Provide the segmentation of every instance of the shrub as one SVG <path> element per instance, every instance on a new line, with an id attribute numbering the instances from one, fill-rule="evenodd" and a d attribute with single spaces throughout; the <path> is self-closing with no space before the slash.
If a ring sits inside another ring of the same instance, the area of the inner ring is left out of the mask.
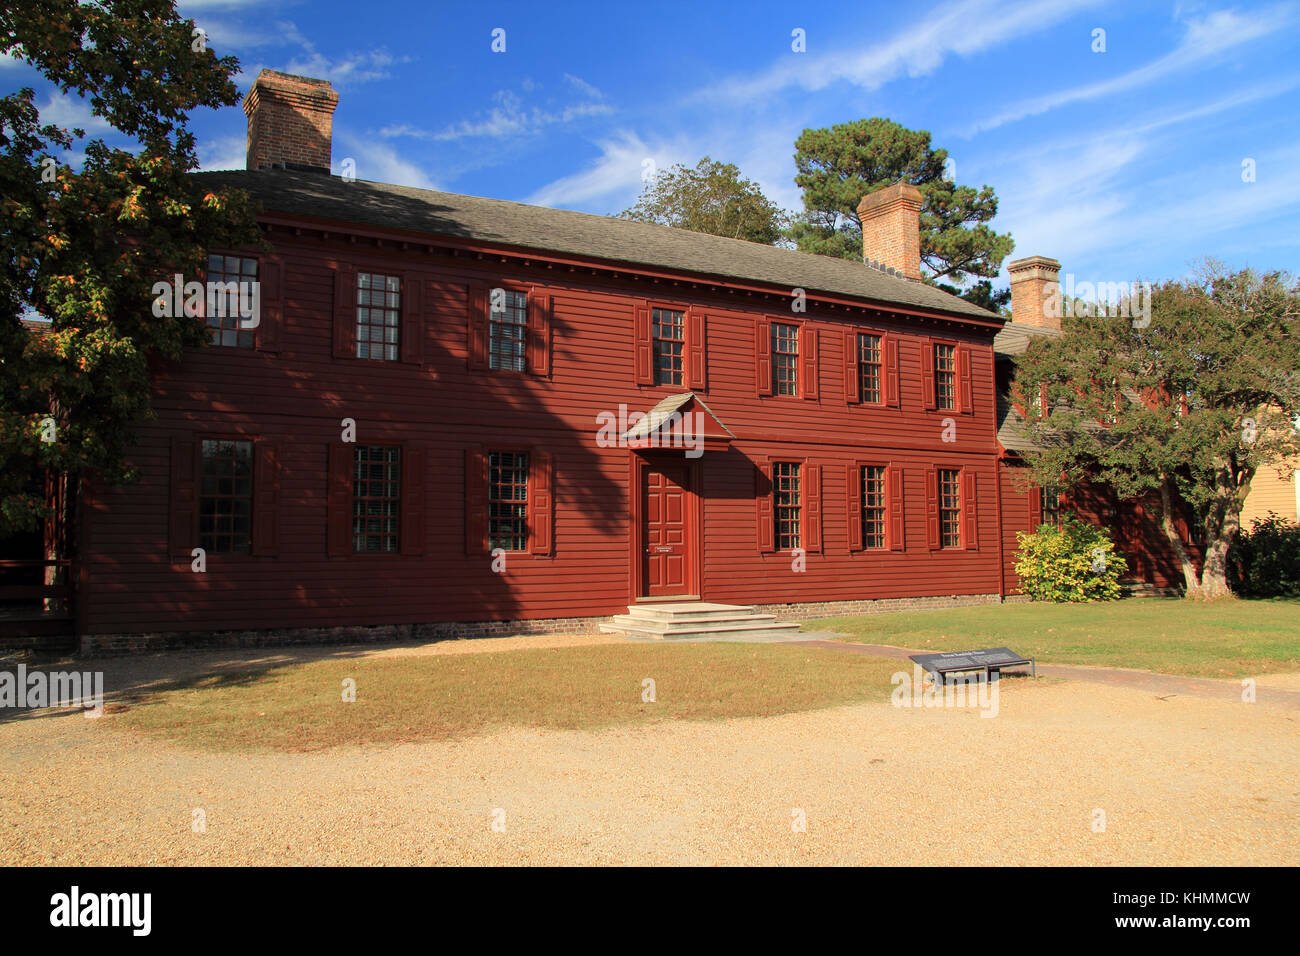
<path id="1" fill-rule="evenodd" d="M 1060 528 L 1045 524 L 1032 533 L 1018 532 L 1019 556 L 1015 569 L 1023 590 L 1034 600 L 1061 603 L 1116 599 L 1121 593 L 1119 579 L 1127 569 L 1126 559 L 1117 552 L 1107 532 L 1100 528 L 1080 521 L 1071 514 L 1062 514 Z"/>
<path id="2" fill-rule="evenodd" d="M 1300 597 L 1300 526 L 1271 512 L 1263 519 L 1257 519 L 1250 530 L 1240 532 L 1228 553 L 1228 578 L 1230 587 L 1240 597 L 1260 598 L 1275 597 Z"/>

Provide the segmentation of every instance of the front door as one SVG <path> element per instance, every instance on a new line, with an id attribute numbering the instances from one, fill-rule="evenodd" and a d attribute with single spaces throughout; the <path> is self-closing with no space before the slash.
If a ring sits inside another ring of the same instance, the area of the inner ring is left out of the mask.
<path id="1" fill-rule="evenodd" d="M 644 596 L 676 596 L 690 593 L 691 555 L 689 545 L 689 477 L 685 463 L 656 463 L 646 467 L 644 472 L 643 527 L 644 555 Z"/>

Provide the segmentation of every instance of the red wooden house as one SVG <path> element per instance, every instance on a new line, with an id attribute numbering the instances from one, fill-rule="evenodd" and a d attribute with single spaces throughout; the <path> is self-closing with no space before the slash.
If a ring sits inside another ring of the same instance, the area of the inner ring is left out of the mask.
<path id="1" fill-rule="evenodd" d="M 1028 525 L 1036 497 L 1010 479 L 1006 405 L 998 406 L 998 343 L 1005 319 L 920 282 L 918 191 L 900 184 L 863 198 L 864 264 L 618 219 L 329 176 L 334 93 L 327 83 L 263 71 L 243 104 L 249 118 L 248 170 L 195 175 L 201 185 L 242 187 L 263 203 L 260 221 L 272 253 L 212 249 L 207 280 L 260 282 L 259 324 L 211 316 L 214 345 L 156 373 L 153 422 L 140 429 L 137 485 L 87 489 L 79 550 L 78 629 L 90 647 L 236 631 L 290 638 L 471 634 L 591 627 L 641 600 L 688 599 L 772 607 L 792 619 L 850 610 L 997 601 L 1014 592 L 1014 529 Z"/>

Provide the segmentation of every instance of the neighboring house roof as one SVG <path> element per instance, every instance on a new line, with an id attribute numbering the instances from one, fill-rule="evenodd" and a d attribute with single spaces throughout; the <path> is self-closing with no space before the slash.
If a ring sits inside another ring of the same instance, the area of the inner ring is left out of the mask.
<path id="1" fill-rule="evenodd" d="M 49 319 L 23 317 L 19 321 L 28 331 L 38 335 L 43 335 L 52 331 L 52 323 Z"/>
<path id="2" fill-rule="evenodd" d="M 969 302 L 924 283 L 886 274 L 863 263 L 647 223 L 505 201 L 287 170 L 234 171 L 195 173 L 193 178 L 203 186 L 243 188 L 267 210 L 331 221 L 407 230 L 424 235 L 446 236 L 619 263 L 630 263 L 711 277 L 754 282 L 866 299 L 876 302 L 986 320 L 1001 318 Z"/>
<path id="3" fill-rule="evenodd" d="M 994 351 L 998 361 L 997 416 L 997 439 L 1006 451 L 1022 453 L 1035 448 L 1035 443 L 1030 440 L 1026 423 L 1022 415 L 1015 409 L 1010 393 L 1014 359 L 1025 352 L 1034 338 L 1059 336 L 1061 331 L 1053 329 L 1009 322 L 994 337 Z"/>

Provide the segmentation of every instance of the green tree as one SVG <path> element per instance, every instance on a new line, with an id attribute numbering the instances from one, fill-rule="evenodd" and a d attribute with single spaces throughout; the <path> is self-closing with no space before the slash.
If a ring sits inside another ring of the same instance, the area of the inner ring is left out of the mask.
<path id="1" fill-rule="evenodd" d="M 929 131 L 910 130 L 885 118 L 875 117 L 818 129 L 805 129 L 795 142 L 796 183 L 803 191 L 804 210 L 789 230 L 801 251 L 861 261 L 862 235 L 856 208 L 865 194 L 904 179 L 923 194 L 920 226 L 921 258 L 929 279 L 961 284 L 969 277 L 992 279 L 998 275 L 1003 260 L 1015 246 L 1009 234 L 998 234 L 987 225 L 997 212 L 997 199 L 991 187 L 958 186 L 946 173 L 948 151 L 932 148 Z M 991 290 L 977 290 L 972 292 L 991 302 Z"/>
<path id="2" fill-rule="evenodd" d="M 693 169 L 678 163 L 669 170 L 660 172 L 646 184 L 636 205 L 618 214 L 623 218 L 767 244 L 775 244 L 782 240 L 786 216 L 778 206 L 766 198 L 757 184 L 743 177 L 736 165 L 714 161 L 705 155 Z"/>
<path id="3" fill-rule="evenodd" d="M 37 527 L 45 509 L 32 481 L 46 469 L 67 473 L 73 483 L 92 470 L 103 483 L 120 483 L 134 474 L 126 458 L 132 425 L 149 417 L 149 364 L 154 359 L 178 360 L 185 347 L 206 344 L 202 318 L 153 316 L 153 284 L 180 272 L 187 280 L 199 277 L 207 245 L 235 246 L 258 242 L 258 231 L 245 193 L 196 192 L 188 173 L 199 166 L 187 114 L 197 107 L 233 106 L 239 94 L 231 78 L 239 67 L 234 57 L 216 58 L 191 20 L 180 18 L 170 0 L 107 0 L 98 4 L 71 0 L 26 0 L 0 9 L 0 51 L 32 66 L 65 94 L 76 94 L 132 148 L 116 148 L 82 131 L 42 123 L 31 87 L 0 98 L 0 230 L 7 255 L 0 262 L 0 537 Z M 56 161 L 63 151 L 80 146 L 85 155 L 79 171 Z M 50 320 L 43 334 L 32 333 L 19 319 L 32 313 Z"/>
<path id="4" fill-rule="evenodd" d="M 1065 318 L 1060 338 L 1039 337 L 1018 361 L 1014 387 L 1023 395 L 1038 395 L 1040 382 L 1047 384 L 1047 408 L 1027 402 L 1029 428 L 1040 448 L 1027 457 L 1038 481 L 1074 484 L 1089 478 L 1112 488 L 1124 498 L 1158 495 L 1161 527 L 1182 567 L 1188 597 L 1216 598 L 1228 595 L 1227 554 L 1239 531 L 1241 509 L 1256 469 L 1300 453 L 1300 442 L 1293 422 L 1300 409 L 1300 288 L 1284 273 L 1229 272 L 1220 264 L 1208 261 L 1196 279 L 1166 283 L 1153 290 L 1149 318 L 1098 310 Z M 1180 516 L 1200 530 L 1205 553 L 1199 576 L 1191 552 L 1175 525 Z"/>

